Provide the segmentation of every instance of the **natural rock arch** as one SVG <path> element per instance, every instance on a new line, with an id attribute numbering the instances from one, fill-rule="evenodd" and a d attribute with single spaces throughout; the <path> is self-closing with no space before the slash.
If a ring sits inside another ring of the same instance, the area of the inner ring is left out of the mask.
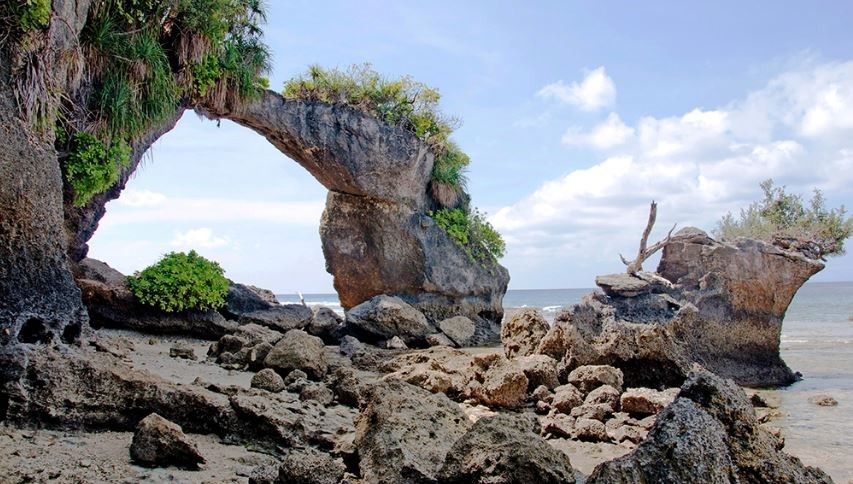
<path id="1" fill-rule="evenodd" d="M 0 207 L 4 210 L 0 225 L 0 336 L 2 345 L 16 339 L 26 322 L 38 321 L 47 338 L 76 333 L 86 324 L 86 312 L 71 274 L 71 266 L 86 256 L 87 245 L 105 211 L 105 203 L 119 197 L 126 183 L 153 142 L 171 129 L 188 108 L 213 119 L 226 118 L 257 132 L 306 169 L 330 191 L 321 224 L 321 235 L 326 264 L 345 309 L 379 294 L 394 294 L 422 310 L 433 322 L 454 315 L 467 315 L 477 323 L 477 341 L 496 340 L 503 311 L 501 303 L 510 276 L 498 263 L 475 263 L 427 214 L 437 207 L 428 192 L 434 160 L 429 146 L 403 127 L 389 125 L 370 115 L 344 105 L 288 100 L 267 89 L 256 100 L 205 105 L 205 101 L 184 101 L 170 119 L 131 139 L 131 164 L 123 170 L 118 183 L 80 208 L 74 206 L 69 187 L 64 187 L 52 133 L 36 131 L 22 115 L 14 87 L 12 54 L 4 47 L 0 64 L 0 144 Z M 79 48 L 79 39 L 88 14 L 89 1 L 53 1 L 51 21 L 44 32 L 44 52 L 71 52 Z M 57 61 L 49 67 L 50 84 L 72 90 L 81 80 L 67 62 Z M 54 125 L 58 99 L 49 99 L 44 126 Z"/>
<path id="2" fill-rule="evenodd" d="M 329 191 L 320 231 L 326 263 L 343 306 L 349 308 L 379 294 L 397 295 L 422 310 L 433 320 L 463 314 L 479 322 L 481 338 L 495 339 L 502 314 L 501 302 L 508 280 L 508 273 L 500 265 L 474 263 L 425 213 L 436 207 L 428 193 L 434 157 L 427 145 L 407 130 L 386 124 L 372 116 L 343 105 L 289 100 L 272 91 L 265 91 L 259 100 L 241 105 L 233 110 L 214 110 L 204 106 L 194 108 L 205 117 L 229 119 L 260 134 L 283 153 L 301 165 Z M 71 259 L 78 260 L 86 255 L 86 244 L 104 213 L 104 203 L 118 196 L 147 148 L 175 125 L 170 123 L 155 130 L 135 147 L 132 166 L 126 170 L 119 184 L 81 209 L 65 203 L 66 226 Z"/>

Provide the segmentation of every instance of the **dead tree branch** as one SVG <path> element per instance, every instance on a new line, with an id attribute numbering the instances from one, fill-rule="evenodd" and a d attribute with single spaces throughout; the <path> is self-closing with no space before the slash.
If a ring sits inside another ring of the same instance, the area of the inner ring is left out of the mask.
<path id="1" fill-rule="evenodd" d="M 663 248 L 670 242 L 672 233 L 678 224 L 673 225 L 665 239 L 648 246 L 648 238 L 656 221 L 657 211 L 657 204 L 653 200 L 651 203 L 648 221 L 644 230 L 642 236 L 637 257 L 632 261 L 625 260 L 625 257 L 619 254 L 621 260 L 627 266 L 626 270 L 628 274 L 636 275 L 642 272 L 642 263 L 659 250 Z"/>

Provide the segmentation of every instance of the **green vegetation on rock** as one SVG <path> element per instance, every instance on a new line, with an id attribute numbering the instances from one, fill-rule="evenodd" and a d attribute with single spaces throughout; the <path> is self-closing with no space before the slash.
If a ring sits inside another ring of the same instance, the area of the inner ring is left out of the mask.
<path id="1" fill-rule="evenodd" d="M 188 253 L 174 252 L 165 255 L 159 262 L 128 278 L 128 284 L 133 294 L 142 304 L 154 307 L 166 312 L 217 309 L 224 305 L 229 284 L 220 265 L 201 256 L 193 250 Z"/>
<path id="2" fill-rule="evenodd" d="M 42 29 L 48 26 L 50 20 L 51 0 L 27 0 L 19 1 L 11 0 L 12 8 L 17 8 L 21 28 L 25 31 L 29 31 Z M 16 3 L 19 5 L 14 5 Z"/>
<path id="3" fill-rule="evenodd" d="M 774 180 L 768 179 L 760 184 L 765 198 L 758 202 L 754 202 L 740 212 L 739 219 L 729 213 L 720 220 L 714 234 L 725 241 L 740 237 L 747 237 L 762 240 L 799 251 L 813 258 L 844 254 L 844 243 L 853 233 L 853 218 L 847 216 L 845 207 L 826 209 L 824 196 L 816 188 L 812 198 L 806 206 L 801 196 L 786 193 L 785 187 L 774 187 Z"/>
<path id="4" fill-rule="evenodd" d="M 324 68 L 315 65 L 310 67 L 307 72 L 286 82 L 282 92 L 285 98 L 347 105 L 374 116 L 392 125 L 402 126 L 430 145 L 435 155 L 433 178 L 438 182 L 446 184 L 463 193 L 465 186 L 464 170 L 471 161 L 449 137 L 458 124 L 458 120 L 444 115 L 439 108 L 440 95 L 437 90 L 406 76 L 396 79 L 387 79 L 373 69 L 370 64 L 352 65 L 346 70 Z"/>
<path id="5" fill-rule="evenodd" d="M 74 206 L 82 206 L 89 202 L 94 196 L 108 189 L 119 179 L 121 169 L 129 164 L 130 148 L 125 141 L 117 140 L 108 145 L 101 141 L 91 134 L 82 131 L 74 134 L 71 140 L 71 150 L 63 166 L 66 182 L 74 189 Z M 56 137 L 61 139 L 65 138 L 65 132 L 59 129 Z"/>
<path id="6" fill-rule="evenodd" d="M 485 218 L 484 214 L 475 209 L 469 212 L 461 208 L 449 209 L 445 208 L 429 213 L 436 223 L 440 227 L 457 243 L 463 248 L 470 258 L 479 262 L 495 261 L 505 255 L 505 243 L 501 236 Z"/>

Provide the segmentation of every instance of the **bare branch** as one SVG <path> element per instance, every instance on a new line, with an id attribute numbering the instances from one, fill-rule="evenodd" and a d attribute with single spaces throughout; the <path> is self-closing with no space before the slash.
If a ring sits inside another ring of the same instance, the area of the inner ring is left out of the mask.
<path id="1" fill-rule="evenodd" d="M 678 224 L 673 225 L 664 240 L 658 241 L 648 248 L 648 238 L 656 221 L 657 211 L 657 205 L 655 201 L 651 201 L 650 210 L 647 224 L 643 232 L 637 257 L 632 261 L 627 261 L 620 253 L 620 258 L 627 267 L 626 269 L 628 274 L 637 275 L 643 271 L 642 267 L 642 263 L 652 255 L 666 246 L 671 240 L 672 233 Z"/>

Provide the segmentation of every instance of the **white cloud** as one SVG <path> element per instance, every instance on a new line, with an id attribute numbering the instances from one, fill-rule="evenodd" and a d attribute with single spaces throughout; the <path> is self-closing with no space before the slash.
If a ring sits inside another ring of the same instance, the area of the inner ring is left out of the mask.
<path id="1" fill-rule="evenodd" d="M 178 233 L 170 243 L 172 246 L 191 249 L 196 248 L 217 248 L 227 246 L 230 242 L 228 238 L 215 236 L 213 232 L 210 228 L 198 228 L 196 229 L 191 229 L 183 233 Z"/>
<path id="2" fill-rule="evenodd" d="M 581 132 L 579 128 L 569 128 L 564 134 L 562 138 L 563 143 L 569 145 L 576 145 L 583 146 L 588 145 L 598 149 L 607 149 L 623 145 L 627 142 L 634 136 L 635 130 L 631 127 L 626 125 L 616 113 L 610 113 L 606 120 L 594 128 L 588 133 Z"/>
<path id="3" fill-rule="evenodd" d="M 538 96 L 547 99 L 556 99 L 561 102 L 575 106 L 584 111 L 594 111 L 604 107 L 612 106 L 615 102 L 616 96 L 616 89 L 612 79 L 607 75 L 605 68 L 602 66 L 588 72 L 580 83 L 575 82 L 568 84 L 561 80 L 545 86 L 537 92 Z"/>
<path id="4" fill-rule="evenodd" d="M 725 106 L 714 109 L 693 109 L 680 116 L 642 118 L 631 128 L 615 114 L 587 133 L 572 129 L 562 137 L 564 143 L 589 145 L 603 150 L 619 146 L 619 154 L 547 182 L 517 203 L 498 209 L 490 219 L 505 235 L 509 244 L 507 266 L 528 268 L 545 267 L 557 254 L 582 256 L 586 262 L 622 270 L 616 254 L 634 251 L 645 222 L 649 200 L 659 200 L 658 228 L 653 236 L 662 236 L 674 222 L 711 229 L 723 214 L 737 210 L 760 196 L 759 183 L 770 176 L 793 191 L 808 194 L 812 186 L 825 190 L 831 204 L 849 203 L 849 187 L 853 180 L 853 62 L 806 66 L 776 77 L 763 88 Z"/>
<path id="5" fill-rule="evenodd" d="M 198 222 L 258 221 L 276 224 L 285 224 L 307 226 L 317 226 L 325 205 L 325 201 L 293 202 L 280 202 L 226 199 L 222 198 L 177 198 L 165 197 L 155 205 L 128 205 L 120 210 L 111 212 L 110 217 L 104 219 L 103 225 L 116 225 L 171 221 Z M 122 194 L 119 204 L 126 195 Z"/>
<path id="6" fill-rule="evenodd" d="M 131 207 L 149 207 L 156 206 L 164 202 L 167 198 L 164 194 L 155 192 L 148 190 L 141 190 L 127 189 L 122 192 L 121 196 L 118 200 L 118 203 Z"/>

